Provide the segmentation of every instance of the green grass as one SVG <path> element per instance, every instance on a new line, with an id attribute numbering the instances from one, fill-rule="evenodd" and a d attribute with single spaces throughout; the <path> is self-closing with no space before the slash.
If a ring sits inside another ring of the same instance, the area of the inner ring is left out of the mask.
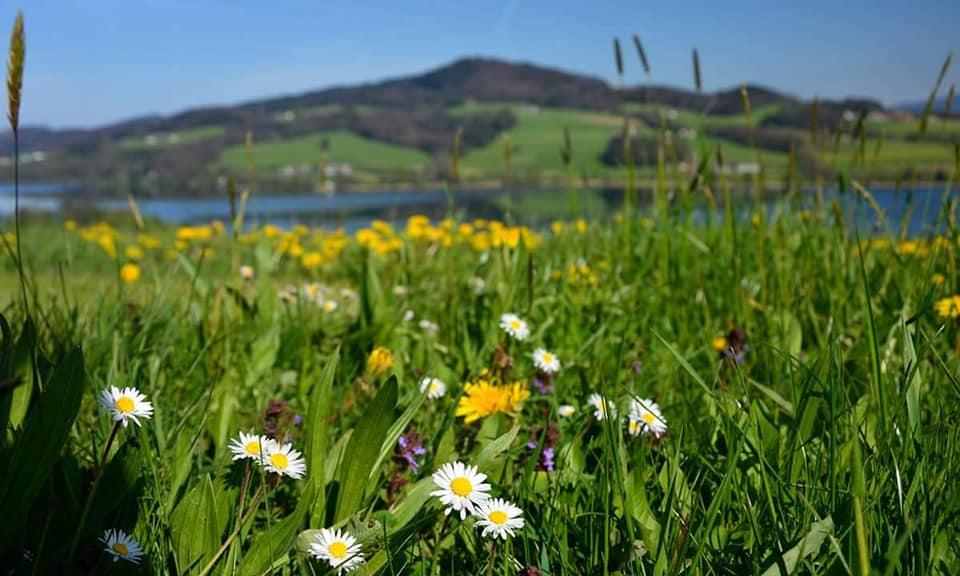
<path id="1" fill-rule="evenodd" d="M 623 120 L 614 115 L 572 110 L 518 106 L 513 108 L 518 120 L 517 125 L 509 131 L 512 150 L 512 169 L 519 174 L 535 172 L 562 175 L 565 171 L 560 152 L 563 141 L 563 129 L 568 128 L 571 134 L 574 153 L 573 165 L 577 174 L 585 173 L 592 176 L 611 174 L 611 169 L 599 161 L 609 139 L 621 130 Z M 465 176 L 491 175 L 496 177 L 503 174 L 504 166 L 503 141 L 498 140 L 482 148 L 467 152 L 462 159 L 462 171 Z"/>
<path id="2" fill-rule="evenodd" d="M 120 141 L 120 146 L 124 149 L 130 151 L 139 151 L 160 149 L 199 141 L 220 136 L 225 132 L 222 126 L 204 126 L 173 132 L 160 132 L 150 135 L 158 138 L 158 142 L 154 144 L 149 144 L 146 137 L 129 138 Z"/>
<path id="3" fill-rule="evenodd" d="M 176 246 L 174 238 L 198 233 L 146 224 L 160 246 L 144 249 L 139 280 L 126 284 L 117 275 L 130 245 L 144 242 L 133 228 L 62 230 L 51 224 L 27 222 L 22 240 L 31 305 L 25 310 L 10 257 L 1 261 L 0 298 L 7 323 L 0 348 L 0 383 L 25 382 L 0 396 L 0 459 L 1 565 L 44 573 L 107 573 L 117 569 L 97 539 L 108 528 L 124 529 L 143 546 L 146 573 L 241 574 L 326 574 L 329 566 L 305 554 L 318 529 L 336 525 L 359 538 L 367 562 L 360 574 L 514 574 L 529 565 L 549 574 L 952 574 L 960 563 L 960 493 L 952 480 L 960 462 L 960 327 L 937 302 L 960 292 L 957 233 L 909 245 L 840 227 L 829 197 L 822 209 L 796 198 L 770 207 L 736 198 L 736 216 L 693 225 L 681 202 L 637 214 L 641 219 L 592 220 L 580 231 L 571 223 L 557 235 L 546 230 L 533 250 L 477 244 L 497 228 L 429 227 L 396 234 L 384 227 L 345 238 L 329 232 L 265 230 L 233 240 L 228 232 Z M 429 475 L 454 459 L 480 466 L 495 493 L 521 507 L 526 525 L 512 538 L 494 544 L 469 520 L 445 516 Z M 307 459 L 304 479 L 283 478 L 232 460 L 228 442 L 241 431 L 262 432 L 275 426 Z M 467 383 L 487 373 L 532 394 L 514 410 L 468 422 L 456 412 Z M 111 386 L 137 386 L 155 406 L 153 415 L 112 435 L 111 417 L 97 408 L 96 394 Z M 637 397 L 658 403 L 669 432 L 660 438 L 630 435 L 624 417 Z M 328 313 L 303 295 L 283 304 L 277 292 L 310 282 L 338 307 Z M 418 473 L 398 453 L 398 437 L 412 429 L 424 440 Z M 738 364 L 714 350 L 713 340 L 743 329 L 747 345 Z M 555 377 L 537 374 L 531 355 L 540 346 L 557 355 L 562 367 Z M 513 341 L 498 325 L 505 311 L 529 321 L 530 338 Z M 620 418 L 597 421 L 587 398 L 595 392 L 614 401 Z M 365 364 L 376 346 L 388 347 L 395 361 L 382 375 Z M 540 471 L 529 441 L 550 442 L 555 469 Z M 428 400 L 418 390 L 424 375 L 446 381 L 446 397 Z M 119 257 L 105 255 L 98 238 L 113 235 Z M 319 267 L 305 266 L 299 252 L 327 254 Z M 253 265 L 256 279 L 240 279 L 239 265 Z M 564 403 L 578 408 L 571 419 L 556 416 Z M 554 387 L 544 395 L 532 383 L 534 376 Z"/>
<path id="4" fill-rule="evenodd" d="M 347 163 L 360 170 L 399 170 L 415 172 L 425 165 L 429 158 L 425 153 L 412 149 L 386 144 L 358 136 L 348 132 L 337 131 L 321 133 L 289 140 L 261 142 L 256 145 L 254 156 L 254 163 L 256 168 L 276 169 L 286 165 L 310 164 L 317 166 L 322 162 L 331 163 Z M 221 154 L 220 163 L 229 168 L 239 169 L 246 166 L 246 150 L 241 146 L 225 149 Z M 324 138 L 329 144 L 329 148 L 325 153 L 321 145 Z"/>

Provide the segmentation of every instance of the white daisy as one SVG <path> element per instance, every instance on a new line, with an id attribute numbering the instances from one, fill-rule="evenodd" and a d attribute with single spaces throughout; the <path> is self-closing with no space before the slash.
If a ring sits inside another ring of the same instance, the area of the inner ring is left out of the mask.
<path id="1" fill-rule="evenodd" d="M 255 278 L 255 272 L 253 267 L 248 265 L 244 265 L 239 268 L 240 275 L 243 280 L 251 280 Z"/>
<path id="2" fill-rule="evenodd" d="M 421 319 L 419 323 L 419 327 L 426 332 L 430 332 L 435 333 L 438 329 L 438 325 L 435 323 L 426 319 Z"/>
<path id="3" fill-rule="evenodd" d="M 300 293 L 303 298 L 308 301 L 322 306 L 323 297 L 320 284 L 316 283 L 310 283 L 304 285 L 301 289 Z"/>
<path id="4" fill-rule="evenodd" d="M 146 400 L 146 397 L 135 388 L 129 387 L 121 389 L 113 386 L 100 392 L 98 400 L 103 410 L 112 413 L 113 420 L 122 423 L 125 428 L 131 420 L 140 427 L 140 418 L 148 419 L 152 416 L 153 410 L 152 404 Z"/>
<path id="5" fill-rule="evenodd" d="M 520 341 L 524 340 L 529 336 L 530 332 L 529 328 L 526 322 L 513 313 L 502 314 L 500 320 L 500 327 L 505 331 L 513 338 Z"/>
<path id="6" fill-rule="evenodd" d="M 493 498 L 477 504 L 474 515 L 477 519 L 476 526 L 484 528 L 481 535 L 485 537 L 491 534 L 495 538 L 507 539 L 508 535 L 514 538 L 516 530 L 522 529 L 524 525 L 523 512 L 520 508 L 505 500 L 498 498 Z"/>
<path id="7" fill-rule="evenodd" d="M 434 399 L 442 398 L 446 392 L 446 386 L 444 382 L 439 379 L 432 377 L 426 377 L 421 380 L 420 387 L 421 392 L 426 391 L 429 398 Z"/>
<path id="8" fill-rule="evenodd" d="M 314 537 L 314 541 L 309 545 L 309 553 L 316 558 L 327 562 L 333 568 L 337 568 L 337 575 L 351 571 L 364 561 L 361 552 L 361 547 L 353 536 L 346 532 L 339 529 L 335 530 L 324 528 Z"/>
<path id="9" fill-rule="evenodd" d="M 100 540 L 105 546 L 105 551 L 113 557 L 113 561 L 116 562 L 123 559 L 133 564 L 138 564 L 143 556 L 142 550 L 138 543 L 130 536 L 121 530 L 106 529 Z"/>
<path id="10" fill-rule="evenodd" d="M 415 314 L 413 310 L 411 310 L 407 309 L 404 314 L 403 319 L 403 320 L 407 322 L 412 321 L 415 316 Z"/>
<path id="11" fill-rule="evenodd" d="M 321 306 L 322 310 L 327 313 L 331 313 L 335 311 L 338 307 L 338 303 L 333 300 L 324 300 Z"/>
<path id="12" fill-rule="evenodd" d="M 261 460 L 261 455 L 267 454 L 270 450 L 276 446 L 276 441 L 265 436 L 253 434 L 247 434 L 241 431 L 238 438 L 232 439 L 230 443 L 229 448 L 233 454 L 232 460 L 236 461 L 247 458 L 259 461 Z"/>
<path id="13" fill-rule="evenodd" d="M 541 371 L 548 374 L 554 374 L 558 372 L 560 368 L 560 364 L 558 358 L 552 353 L 542 348 L 537 348 L 532 355 L 536 367 Z"/>
<path id="14" fill-rule="evenodd" d="M 558 407 L 558 416 L 565 418 L 570 418 L 575 414 L 576 410 L 575 406 L 569 405 L 562 405 Z"/>
<path id="15" fill-rule="evenodd" d="M 635 399 L 631 401 L 627 425 L 629 433 L 634 436 L 644 433 L 659 438 L 665 435 L 668 429 L 666 421 L 661 412 L 659 405 L 651 400 L 647 399 Z"/>
<path id="16" fill-rule="evenodd" d="M 431 492 L 431 496 L 437 496 L 446 507 L 445 514 L 449 515 L 453 511 L 458 511 L 462 520 L 466 518 L 467 513 L 474 513 L 477 505 L 489 499 L 490 484 L 484 483 L 486 475 L 478 472 L 477 466 L 469 466 L 457 461 L 444 464 L 432 477 L 439 490 Z"/>
<path id="17" fill-rule="evenodd" d="M 615 404 L 611 401 L 606 399 L 599 394 L 593 393 L 588 398 L 588 402 L 594 409 L 594 416 L 599 421 L 605 420 L 608 416 L 615 418 L 617 413 Z"/>
<path id="18" fill-rule="evenodd" d="M 278 292 L 278 297 L 283 303 L 287 304 L 291 303 L 296 300 L 298 292 L 296 288 L 291 285 L 287 285 L 284 289 Z"/>
<path id="19" fill-rule="evenodd" d="M 486 284 L 485 280 L 483 278 L 476 276 L 470 277 L 469 283 L 471 287 L 477 295 L 481 294 L 484 291 Z"/>
<path id="20" fill-rule="evenodd" d="M 306 474 L 306 465 L 305 460 L 300 452 L 293 449 L 293 445 L 289 443 L 281 444 L 273 442 L 270 444 L 265 444 L 262 446 L 264 450 L 262 461 L 264 468 L 269 472 L 275 473 L 279 475 L 285 475 L 295 479 L 300 479 Z"/>

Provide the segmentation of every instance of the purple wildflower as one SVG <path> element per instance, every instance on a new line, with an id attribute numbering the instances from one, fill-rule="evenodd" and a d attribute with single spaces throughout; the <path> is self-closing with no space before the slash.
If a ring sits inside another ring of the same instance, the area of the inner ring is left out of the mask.
<path id="1" fill-rule="evenodd" d="M 415 476 L 419 472 L 420 462 L 418 457 L 427 453 L 422 444 L 422 438 L 412 429 L 398 439 L 398 444 L 394 458 L 402 468 L 409 468 Z"/>
<path id="2" fill-rule="evenodd" d="M 550 381 L 544 381 L 540 376 L 536 376 L 533 380 L 534 387 L 537 389 L 540 394 L 545 395 L 554 392 L 554 387 Z"/>

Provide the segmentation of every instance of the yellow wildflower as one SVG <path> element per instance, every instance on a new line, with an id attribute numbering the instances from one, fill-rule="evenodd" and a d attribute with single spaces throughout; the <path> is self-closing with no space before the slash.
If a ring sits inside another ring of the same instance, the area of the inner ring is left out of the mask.
<path id="1" fill-rule="evenodd" d="M 159 248 L 162 245 L 159 239 L 153 236 L 146 234 L 139 234 L 138 237 L 138 242 L 146 249 L 151 250 Z"/>
<path id="2" fill-rule="evenodd" d="M 308 270 L 314 270 L 320 267 L 323 263 L 323 255 L 317 252 L 310 252 L 303 254 L 301 259 L 301 263 L 304 268 Z"/>
<path id="3" fill-rule="evenodd" d="M 484 378 L 471 383 L 466 384 L 464 388 L 464 394 L 460 399 L 456 411 L 456 416 L 464 416 L 464 423 L 470 423 L 498 412 L 503 413 L 513 413 L 518 411 L 522 406 L 523 401 L 529 397 L 530 393 L 522 383 L 518 382 L 500 386 L 494 385 Z"/>
<path id="4" fill-rule="evenodd" d="M 121 266 L 120 275 L 122 280 L 127 283 L 135 283 L 139 278 L 141 273 L 140 268 L 135 264 L 129 263 Z"/>
<path id="5" fill-rule="evenodd" d="M 393 365 L 394 359 L 391 351 L 384 347 L 377 347 L 372 350 L 367 359 L 366 366 L 366 372 L 372 377 L 378 376 L 390 369 Z"/>
<path id="6" fill-rule="evenodd" d="M 718 352 L 722 352 L 728 349 L 729 345 L 727 340 L 724 336 L 720 336 L 714 338 L 711 343 L 713 349 Z"/>
<path id="7" fill-rule="evenodd" d="M 128 259 L 136 261 L 141 260 L 144 256 L 144 250 L 140 246 L 136 245 L 129 245 L 125 250 L 125 254 Z"/>
<path id="8" fill-rule="evenodd" d="M 951 318 L 951 319 L 960 317 L 960 294 L 938 300 L 935 305 L 935 309 L 940 316 L 944 318 Z"/>

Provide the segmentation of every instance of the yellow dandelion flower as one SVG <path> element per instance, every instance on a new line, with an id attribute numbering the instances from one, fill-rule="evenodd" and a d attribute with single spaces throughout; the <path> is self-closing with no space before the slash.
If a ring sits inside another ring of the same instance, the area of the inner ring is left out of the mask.
<path id="1" fill-rule="evenodd" d="M 530 393 L 522 383 L 518 382 L 507 385 L 498 386 L 485 379 L 479 379 L 474 382 L 466 384 L 464 388 L 464 395 L 460 398 L 456 411 L 456 416 L 463 416 L 465 423 L 470 423 L 498 412 L 503 413 L 514 413 L 522 407 L 522 403 L 529 397 Z"/>
<path id="2" fill-rule="evenodd" d="M 140 246 L 136 245 L 129 245 L 125 250 L 125 254 L 128 259 L 136 261 L 137 260 L 141 260 L 144 256 L 144 250 Z"/>
<path id="3" fill-rule="evenodd" d="M 945 281 L 945 277 L 944 275 L 939 273 L 935 273 L 932 278 L 932 282 L 936 285 L 941 285 Z"/>
<path id="4" fill-rule="evenodd" d="M 724 336 L 720 336 L 714 338 L 711 343 L 712 348 L 717 352 L 721 352 L 726 350 L 730 347 L 727 340 Z"/>
<path id="5" fill-rule="evenodd" d="M 935 308 L 939 316 L 952 319 L 960 317 L 960 295 L 955 295 L 950 297 L 944 298 L 936 302 Z"/>
<path id="6" fill-rule="evenodd" d="M 120 271 L 120 275 L 122 280 L 127 283 L 135 283 L 140 277 L 141 273 L 140 268 L 135 264 L 129 263 L 124 265 L 123 265 Z"/>
<path id="7" fill-rule="evenodd" d="M 366 364 L 366 370 L 369 375 L 373 377 L 379 376 L 388 370 L 393 366 L 394 359 L 391 351 L 384 347 L 375 347 L 368 356 Z"/>
<path id="8" fill-rule="evenodd" d="M 161 241 L 157 238 L 153 236 L 146 234 L 138 234 L 138 241 L 142 247 L 148 250 L 158 249 L 161 245 Z"/>
<path id="9" fill-rule="evenodd" d="M 307 252 L 301 258 L 301 265 L 308 270 L 314 270 L 320 267 L 323 263 L 323 255 L 318 252 Z"/>

